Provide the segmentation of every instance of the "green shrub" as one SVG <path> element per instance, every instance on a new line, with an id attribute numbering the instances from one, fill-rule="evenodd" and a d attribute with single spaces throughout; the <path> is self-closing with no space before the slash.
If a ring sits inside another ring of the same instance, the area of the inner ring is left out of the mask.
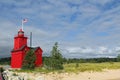
<path id="1" fill-rule="evenodd" d="M 34 69 L 35 67 L 35 63 L 36 57 L 33 50 L 31 48 L 26 54 L 26 55 L 23 61 L 22 68 L 23 69 Z"/>

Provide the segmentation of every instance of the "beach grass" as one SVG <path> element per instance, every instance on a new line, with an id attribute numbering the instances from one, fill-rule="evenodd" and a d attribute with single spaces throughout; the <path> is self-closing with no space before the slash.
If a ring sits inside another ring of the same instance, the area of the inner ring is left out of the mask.
<path id="1" fill-rule="evenodd" d="M 76 63 L 64 64 L 64 68 L 65 72 L 78 72 L 91 71 L 98 71 L 96 72 L 101 71 L 103 71 L 105 69 L 120 69 L 120 62 L 107 62 L 103 63 Z"/>
<path id="2" fill-rule="evenodd" d="M 72 73 L 70 72 L 76 73 L 88 71 L 89 72 L 100 72 L 104 70 L 105 69 L 109 69 L 107 70 L 112 69 L 120 69 L 120 62 L 105 62 L 103 63 L 74 63 L 64 64 L 64 69 L 62 70 L 48 70 L 43 67 L 38 67 L 33 70 L 16 70 L 19 72 L 36 72 L 47 73 L 54 72 L 52 73 L 57 72 L 61 73 L 65 72 Z"/>

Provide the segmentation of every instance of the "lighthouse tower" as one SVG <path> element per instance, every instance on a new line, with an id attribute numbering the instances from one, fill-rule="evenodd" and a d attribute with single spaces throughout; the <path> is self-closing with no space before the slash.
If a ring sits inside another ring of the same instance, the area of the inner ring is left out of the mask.
<path id="1" fill-rule="evenodd" d="M 22 62 L 26 52 L 28 50 L 27 43 L 27 37 L 24 36 L 24 32 L 21 28 L 18 32 L 17 36 L 14 37 L 14 47 L 11 54 L 12 58 L 11 59 L 11 67 L 14 68 L 21 68 L 22 66 Z"/>
<path id="2" fill-rule="evenodd" d="M 27 50 L 28 52 L 31 48 L 34 52 L 34 53 L 36 56 L 35 66 L 37 67 L 42 65 L 42 52 L 43 52 L 41 48 L 39 47 L 28 47 L 27 44 L 27 39 L 29 38 L 25 37 L 24 32 L 21 28 L 18 32 L 17 36 L 14 37 L 14 47 L 12 51 L 11 52 L 11 68 L 21 68 L 22 66 L 23 61 L 27 53 Z"/>
<path id="3" fill-rule="evenodd" d="M 23 45 L 27 46 L 27 37 L 24 36 L 24 32 L 21 28 L 18 32 L 18 35 L 14 37 L 14 50 L 20 49 Z"/>

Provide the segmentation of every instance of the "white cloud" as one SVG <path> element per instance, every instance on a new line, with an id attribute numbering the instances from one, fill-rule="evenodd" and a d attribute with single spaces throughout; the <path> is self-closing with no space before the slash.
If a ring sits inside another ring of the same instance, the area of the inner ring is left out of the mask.
<path id="1" fill-rule="evenodd" d="M 101 54 L 108 53 L 108 48 L 103 46 L 101 46 L 100 48 L 99 46 L 99 51 L 97 51 Z"/>
<path id="2" fill-rule="evenodd" d="M 120 51 L 120 47 L 115 47 L 115 51 L 119 53 Z"/>
<path id="3" fill-rule="evenodd" d="M 116 54 L 111 54 L 113 53 L 117 50 L 110 49 L 109 47 L 105 47 L 105 46 L 109 46 L 113 48 L 113 47 L 118 46 L 120 39 L 120 31 L 119 33 L 120 27 L 120 19 L 119 21 L 120 8 L 119 6 L 110 9 L 106 9 L 107 5 L 107 4 L 112 2 L 112 0 L 87 0 L 89 1 L 83 0 L 74 0 L 76 1 L 70 0 L 42 0 L 38 1 L 28 0 L 20 1 L 12 0 L 14 1 L 5 0 L 1 0 L 0 3 L 0 7 L 1 11 L 0 16 L 0 27 L 1 25 L 0 33 L 1 37 L 0 40 L 1 48 L 9 46 L 9 49 L 7 53 L 8 54 L 13 45 L 13 38 L 19 28 L 17 24 L 20 23 L 20 19 L 26 17 L 30 20 L 28 22 L 25 26 L 24 31 L 25 29 L 25 33 L 28 37 L 31 30 L 33 33 L 33 46 L 41 46 L 44 50 L 45 53 L 49 53 L 54 43 L 54 42 L 58 42 L 61 44 L 60 47 L 64 51 L 62 51 L 64 55 L 71 57 L 85 57 L 83 56 L 89 57 L 112 56 L 116 56 Z M 101 33 L 105 32 L 107 35 L 103 34 L 99 34 Z M 80 46 L 85 46 L 84 48 Z M 106 10 L 103 9 L 105 8 Z M 9 40 L 9 45 L 8 43 Z"/>
<path id="4" fill-rule="evenodd" d="M 87 48 L 75 47 L 71 48 L 73 47 L 69 48 L 66 49 L 70 52 L 68 53 L 89 53 L 93 52 L 93 49 L 89 48 Z"/>

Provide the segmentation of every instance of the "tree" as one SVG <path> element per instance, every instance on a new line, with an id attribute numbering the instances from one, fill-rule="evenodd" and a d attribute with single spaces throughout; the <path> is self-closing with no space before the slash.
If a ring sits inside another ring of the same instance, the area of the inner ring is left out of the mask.
<path id="1" fill-rule="evenodd" d="M 118 54 L 117 59 L 117 61 L 120 61 L 120 54 Z"/>
<path id="2" fill-rule="evenodd" d="M 26 54 L 26 55 L 23 61 L 22 68 L 23 69 L 34 69 L 35 67 L 35 63 L 36 57 L 33 50 L 31 48 Z"/>
<path id="3" fill-rule="evenodd" d="M 45 67 L 48 69 L 56 70 L 61 69 L 63 69 L 63 57 L 61 53 L 60 54 L 60 50 L 58 50 L 58 43 L 56 42 L 53 47 L 51 53 L 50 57 L 46 59 L 45 58 L 44 64 L 45 62 Z"/>
<path id="4" fill-rule="evenodd" d="M 58 50 L 58 43 L 56 42 L 53 47 L 51 52 L 51 56 L 52 66 L 53 69 L 63 69 L 63 57 L 61 53 L 60 54 L 60 50 Z"/>

